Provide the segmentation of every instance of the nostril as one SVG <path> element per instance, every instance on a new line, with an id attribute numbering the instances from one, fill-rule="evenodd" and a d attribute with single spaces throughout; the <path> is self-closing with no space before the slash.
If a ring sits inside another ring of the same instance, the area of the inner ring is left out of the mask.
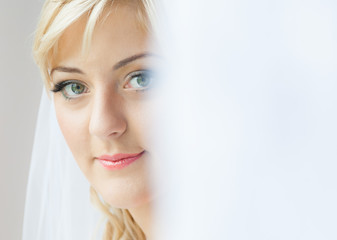
<path id="1" fill-rule="evenodd" d="M 90 119 L 90 133 L 95 136 L 101 138 L 118 137 L 123 134 L 126 130 L 127 125 L 127 121 L 125 113 L 125 109 L 122 100 L 117 94 L 112 94 L 108 91 L 101 92 L 96 92 L 96 93 L 91 106 Z"/>
<path id="2" fill-rule="evenodd" d="M 123 135 L 126 130 L 127 126 L 126 120 L 122 116 L 118 116 L 115 114 L 107 114 L 105 111 L 105 114 L 98 117 L 92 116 L 91 122 L 90 125 L 90 132 L 91 134 L 100 138 L 107 138 L 111 137 L 115 138 L 120 136 Z"/>
<path id="3" fill-rule="evenodd" d="M 113 132 L 109 134 L 115 136 L 119 134 L 119 132 L 115 131 L 117 132 Z"/>

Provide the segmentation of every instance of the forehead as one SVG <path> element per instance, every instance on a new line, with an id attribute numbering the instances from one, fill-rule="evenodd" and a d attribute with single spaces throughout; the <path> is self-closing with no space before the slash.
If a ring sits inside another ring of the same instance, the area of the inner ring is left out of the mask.
<path id="1" fill-rule="evenodd" d="M 83 52 L 82 49 L 84 32 L 88 21 L 88 15 L 84 15 L 66 29 L 58 41 L 57 50 L 51 62 L 53 67 L 62 64 L 66 64 L 69 62 L 77 64 L 81 64 L 85 62 L 90 63 L 94 63 L 103 59 L 107 62 L 111 62 L 118 61 L 123 58 L 147 50 L 148 35 L 142 27 L 137 16 L 137 9 L 134 7 L 126 5 L 118 5 L 104 10 L 97 22 L 91 37 L 92 41 L 88 49 Z"/>

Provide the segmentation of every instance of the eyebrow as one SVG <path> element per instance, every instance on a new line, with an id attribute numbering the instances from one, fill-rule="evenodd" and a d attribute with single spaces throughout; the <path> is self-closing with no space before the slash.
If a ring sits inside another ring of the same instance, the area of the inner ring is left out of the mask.
<path id="1" fill-rule="evenodd" d="M 49 75 L 51 76 L 54 71 L 57 71 L 71 73 L 75 73 L 84 74 L 84 72 L 77 68 L 70 67 L 60 66 L 58 67 L 56 67 L 51 70 Z"/>
<path id="2" fill-rule="evenodd" d="M 144 52 L 146 53 L 142 53 L 131 56 L 124 59 L 118 62 L 113 66 L 113 70 L 117 70 L 138 59 L 151 56 L 156 56 L 155 54 Z M 50 76 L 52 75 L 54 71 L 58 71 L 62 72 L 73 73 L 83 74 L 85 73 L 81 70 L 77 68 L 61 66 L 60 66 L 53 68 L 50 72 Z"/>
<path id="3" fill-rule="evenodd" d="M 113 70 L 116 70 L 136 60 L 142 58 L 151 56 L 155 56 L 155 54 L 150 53 L 146 52 L 145 53 L 141 53 L 136 55 L 131 56 L 122 60 L 118 62 L 113 66 Z"/>

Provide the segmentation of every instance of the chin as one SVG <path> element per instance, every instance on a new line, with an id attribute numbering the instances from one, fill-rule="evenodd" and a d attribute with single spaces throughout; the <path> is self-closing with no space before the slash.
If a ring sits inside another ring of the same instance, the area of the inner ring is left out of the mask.
<path id="1" fill-rule="evenodd" d="M 109 191 L 100 192 L 98 191 L 106 203 L 108 203 L 111 207 L 116 208 L 127 209 L 140 207 L 147 204 L 151 201 L 151 194 L 149 190 L 150 189 L 144 189 L 133 191 L 132 190 L 120 192 L 113 191 L 112 192 L 110 187 Z"/>

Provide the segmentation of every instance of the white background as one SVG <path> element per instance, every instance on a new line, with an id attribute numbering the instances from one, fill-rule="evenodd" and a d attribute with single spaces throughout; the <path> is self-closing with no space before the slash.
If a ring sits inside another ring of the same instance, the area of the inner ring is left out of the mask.
<path id="1" fill-rule="evenodd" d="M 0 107 L 0 154 L 1 158 L 0 177 L 0 239 L 15 240 L 21 238 L 25 196 L 28 173 L 38 106 L 42 90 L 42 82 L 38 70 L 33 61 L 31 50 L 33 38 L 33 34 L 43 2 L 42 0 L 25 0 L 7 1 L 1 0 L 0 15 Z"/>

